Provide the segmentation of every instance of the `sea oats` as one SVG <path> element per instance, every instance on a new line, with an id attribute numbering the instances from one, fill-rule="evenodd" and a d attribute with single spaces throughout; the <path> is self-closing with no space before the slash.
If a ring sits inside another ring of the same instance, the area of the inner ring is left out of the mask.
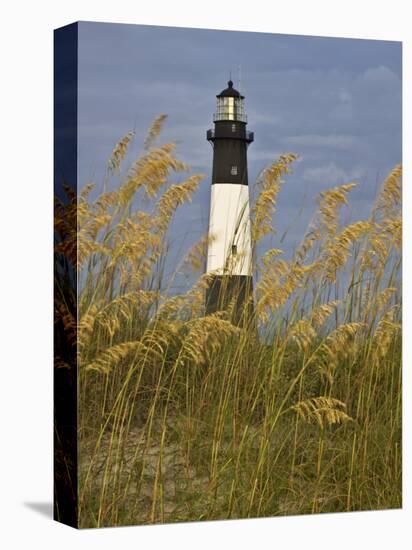
<path id="1" fill-rule="evenodd" d="M 112 153 L 110 160 L 109 158 L 108 166 L 109 170 L 117 175 L 120 171 L 121 164 L 124 159 L 129 145 L 133 138 L 134 138 L 135 134 L 134 132 L 128 132 L 115 146 Z"/>
<path id="2" fill-rule="evenodd" d="M 322 396 L 308 399 L 297 403 L 290 408 L 294 411 L 305 421 L 308 422 L 316 422 L 319 426 L 321 428 L 335 424 L 344 423 L 353 419 L 346 413 L 346 405 L 341 401 L 334 398 Z"/>
<path id="3" fill-rule="evenodd" d="M 144 142 L 144 147 L 147 151 L 151 148 L 154 142 L 158 137 L 161 131 L 163 125 L 167 118 L 167 115 L 161 114 L 156 118 L 150 127 Z"/>
<path id="4" fill-rule="evenodd" d="M 259 190 L 258 195 L 252 208 L 252 242 L 256 243 L 265 235 L 273 231 L 272 219 L 275 209 L 277 196 L 280 190 L 282 182 L 281 177 L 289 172 L 289 165 L 296 160 L 297 156 L 293 154 L 281 155 L 278 160 L 264 170 L 257 182 L 257 186 Z"/>
<path id="5" fill-rule="evenodd" d="M 229 295 L 224 309 L 205 316 L 205 295 L 218 272 L 203 273 L 195 280 L 195 273 L 203 270 L 209 235 L 205 235 L 180 259 L 168 245 L 171 223 L 180 207 L 193 199 L 202 176 L 186 174 L 187 166 L 176 158 L 176 145 L 155 143 L 165 118 L 155 120 L 143 146 L 143 156 L 134 161 L 126 174 L 121 169 L 132 135 L 116 146 L 110 164 L 110 173 L 122 174 L 115 189 L 99 194 L 94 184 L 87 184 L 78 196 L 68 187 L 67 197 L 55 200 L 56 255 L 68 280 L 74 277 L 76 264 L 79 290 L 78 321 L 72 313 L 77 307 L 55 296 L 55 322 L 67 332 L 66 342 L 78 360 L 79 508 L 85 525 L 180 520 L 258 516 L 313 510 L 331 511 L 399 506 L 401 473 L 401 254 L 400 167 L 386 179 L 370 219 L 342 225 L 340 213 L 355 185 L 350 183 L 322 193 L 314 219 L 296 251 L 281 251 L 276 240 L 268 251 L 265 237 L 274 232 L 273 217 L 282 183 L 297 156 L 283 156 L 262 173 L 257 184 L 257 197 L 252 208 L 254 251 L 253 321 L 242 328 L 231 322 L 238 294 Z M 71 369 L 71 362 L 58 357 L 57 369 Z M 182 272 L 192 287 L 180 286 Z M 179 265 L 171 276 L 168 271 L 171 265 Z M 226 265 L 229 275 L 233 264 Z"/>

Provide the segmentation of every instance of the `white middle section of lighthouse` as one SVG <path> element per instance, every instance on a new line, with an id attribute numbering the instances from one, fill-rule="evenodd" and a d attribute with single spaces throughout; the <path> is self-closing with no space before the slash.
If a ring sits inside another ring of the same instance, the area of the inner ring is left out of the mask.
<path id="1" fill-rule="evenodd" d="M 251 235 L 249 205 L 249 191 L 247 185 L 228 183 L 216 183 L 211 186 L 211 197 L 209 227 L 209 237 L 211 241 L 208 246 L 207 272 L 213 271 L 217 274 L 229 273 L 235 275 L 251 275 L 252 256 L 251 245 Z"/>

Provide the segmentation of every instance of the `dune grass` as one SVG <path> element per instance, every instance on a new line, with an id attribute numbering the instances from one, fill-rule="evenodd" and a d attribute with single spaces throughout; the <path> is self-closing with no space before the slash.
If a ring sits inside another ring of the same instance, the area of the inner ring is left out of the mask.
<path id="1" fill-rule="evenodd" d="M 401 506 L 401 167 L 397 165 L 383 182 L 369 217 L 342 228 L 339 216 L 355 184 L 349 183 L 322 193 L 312 223 L 289 261 L 276 249 L 257 254 L 262 237 L 273 231 L 276 197 L 296 156 L 283 155 L 264 171 L 256 183 L 256 200 L 251 209 L 254 252 L 254 314 L 241 327 L 234 322 L 231 308 L 205 316 L 203 299 L 211 276 L 202 274 L 208 238 L 202 238 L 178 268 L 199 274 L 196 283 L 182 295 L 171 294 L 164 273 L 170 224 L 179 206 L 190 200 L 202 177 L 186 174 L 187 167 L 174 156 L 174 144 L 155 145 L 164 117 L 159 117 L 151 128 L 141 157 L 127 170 L 121 169 L 132 134 L 128 134 L 115 148 L 107 170 L 118 178 L 117 187 L 90 200 L 94 187 L 89 185 L 62 210 L 62 218 L 76 210 L 77 230 L 60 242 L 60 251 L 70 257 L 76 242 L 79 289 L 77 326 L 79 474 L 79 523 L 85 527 L 396 508 Z M 168 184 L 172 175 L 183 175 L 179 184 Z"/>

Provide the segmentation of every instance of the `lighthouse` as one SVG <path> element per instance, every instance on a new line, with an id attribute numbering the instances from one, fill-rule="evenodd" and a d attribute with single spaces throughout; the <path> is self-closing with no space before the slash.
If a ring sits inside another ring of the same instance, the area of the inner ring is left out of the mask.
<path id="1" fill-rule="evenodd" d="M 252 276 L 252 253 L 247 162 L 247 149 L 254 139 L 254 134 L 246 129 L 247 121 L 244 106 L 244 96 L 233 87 L 233 81 L 229 80 L 227 88 L 217 95 L 217 105 L 214 117 L 214 128 L 207 131 L 207 139 L 213 147 L 213 170 L 212 174 L 207 263 L 207 273 L 212 276 L 206 295 L 206 314 L 232 306 L 233 318 L 236 323 L 243 323 L 246 314 L 250 315 L 253 310 L 251 295 L 253 289 Z"/>

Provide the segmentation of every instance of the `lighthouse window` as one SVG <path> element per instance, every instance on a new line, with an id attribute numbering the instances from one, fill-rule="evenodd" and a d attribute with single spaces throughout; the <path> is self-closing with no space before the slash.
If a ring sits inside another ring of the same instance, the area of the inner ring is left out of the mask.
<path id="1" fill-rule="evenodd" d="M 232 124 L 232 132 L 236 132 L 236 124 Z"/>
<path id="2" fill-rule="evenodd" d="M 232 246 L 232 255 L 236 255 L 237 253 L 237 245 L 235 244 L 233 245 Z"/>
<path id="3" fill-rule="evenodd" d="M 231 175 L 236 175 L 238 174 L 238 170 L 236 165 L 234 166 L 232 166 L 231 169 Z"/>

